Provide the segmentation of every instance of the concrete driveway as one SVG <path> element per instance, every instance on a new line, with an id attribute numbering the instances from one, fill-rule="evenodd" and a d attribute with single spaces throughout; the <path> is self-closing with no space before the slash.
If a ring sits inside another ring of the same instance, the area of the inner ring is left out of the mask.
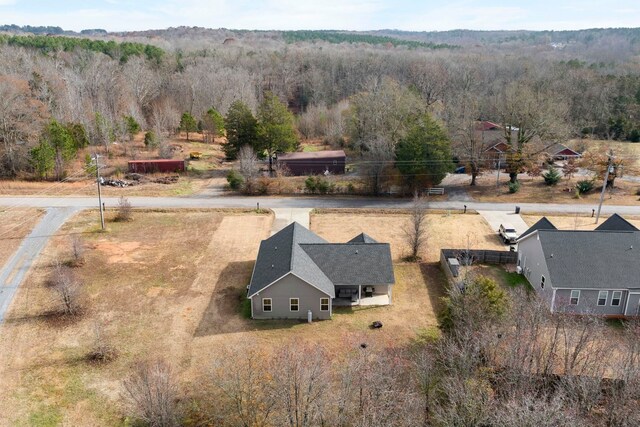
<path id="1" fill-rule="evenodd" d="M 6 313 L 20 285 L 34 262 L 50 238 L 68 218 L 78 210 L 74 208 L 49 208 L 45 215 L 28 236 L 23 241 L 17 250 L 14 254 L 0 271 L 0 323 L 2 323 Z"/>
<path id="2" fill-rule="evenodd" d="M 498 230 L 501 224 L 506 223 L 511 224 L 516 230 L 518 236 L 524 233 L 529 227 L 521 217 L 520 215 L 515 213 L 515 211 L 489 211 L 483 210 L 478 212 L 496 233 L 496 237 L 498 237 Z"/>

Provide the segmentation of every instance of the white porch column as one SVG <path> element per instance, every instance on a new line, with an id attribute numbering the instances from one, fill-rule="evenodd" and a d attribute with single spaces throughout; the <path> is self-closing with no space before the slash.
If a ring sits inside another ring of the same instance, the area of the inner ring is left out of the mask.
<path id="1" fill-rule="evenodd" d="M 360 284 L 358 287 L 358 305 L 361 305 L 361 291 L 362 286 Z"/>

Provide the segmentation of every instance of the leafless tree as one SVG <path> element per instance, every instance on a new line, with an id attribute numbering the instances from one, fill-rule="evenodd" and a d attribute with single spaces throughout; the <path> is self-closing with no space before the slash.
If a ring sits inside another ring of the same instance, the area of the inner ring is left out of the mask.
<path id="1" fill-rule="evenodd" d="M 423 252 L 427 242 L 427 228 L 426 224 L 427 210 L 424 199 L 416 192 L 413 198 L 412 204 L 410 208 L 408 223 L 404 226 L 403 231 L 411 252 L 408 259 L 415 261 L 420 259 L 419 253 Z"/>
<path id="2" fill-rule="evenodd" d="M 61 312 L 66 315 L 73 316 L 79 314 L 81 310 L 82 302 L 81 284 L 75 277 L 71 269 L 62 265 L 61 263 L 57 263 L 54 268 L 49 280 L 50 286 L 55 296 L 55 299 L 61 308 Z"/>
<path id="3" fill-rule="evenodd" d="M 93 328 L 93 343 L 89 355 L 90 359 L 97 362 L 107 362 L 113 359 L 116 355 L 116 350 L 113 346 L 104 328 L 104 325 L 98 321 L 95 321 Z"/>
<path id="4" fill-rule="evenodd" d="M 562 171 L 564 176 L 565 176 L 569 181 L 573 176 L 578 170 L 578 166 L 575 161 L 574 159 L 568 159 L 564 164 L 562 167 Z"/>
<path id="5" fill-rule="evenodd" d="M 299 344 L 294 347 L 287 345 L 278 350 L 272 360 L 270 372 L 273 376 L 273 392 L 277 399 L 277 409 L 275 420 L 278 425 L 288 425 L 292 427 L 302 427 L 319 425 L 328 407 L 326 403 L 329 396 L 326 392 L 329 382 L 329 364 L 328 357 L 318 345 L 314 346 Z"/>
<path id="6" fill-rule="evenodd" d="M 121 196 L 118 201 L 118 205 L 116 215 L 114 218 L 114 221 L 119 222 L 126 222 L 132 220 L 132 206 L 127 197 Z"/>
<path id="7" fill-rule="evenodd" d="M 250 181 L 254 179 L 258 176 L 259 166 L 257 157 L 254 152 L 252 147 L 248 145 L 245 145 L 240 148 L 238 155 L 238 168 L 239 172 L 243 177 L 246 182 Z"/>
<path id="8" fill-rule="evenodd" d="M 80 266 L 84 264 L 85 260 L 85 248 L 83 240 L 77 236 L 73 236 L 71 240 L 71 245 L 72 255 L 71 266 Z"/>
<path id="9" fill-rule="evenodd" d="M 211 405 L 211 411 L 209 418 L 214 425 L 217 421 L 223 425 L 250 427 L 255 426 L 269 426 L 272 418 L 278 397 L 273 392 L 273 377 L 267 368 L 270 355 L 261 349 L 245 346 L 222 348 L 217 356 L 213 361 L 209 378 L 212 386 L 208 396 L 215 396 L 215 400 Z"/>
<path id="10" fill-rule="evenodd" d="M 171 427 L 179 425 L 179 416 L 177 406 L 178 389 L 174 379 L 171 367 L 163 360 L 137 362 L 134 366 L 130 375 L 123 383 L 125 395 L 136 417 L 154 427 Z"/>
<path id="11" fill-rule="evenodd" d="M 379 195 L 382 191 L 384 182 L 389 178 L 386 176 L 393 167 L 393 161 L 395 158 L 394 146 L 392 140 L 382 137 L 376 137 L 376 138 L 364 141 L 363 143 L 365 150 L 363 156 L 363 160 L 361 163 L 362 174 L 368 179 L 371 190 L 374 195 Z"/>

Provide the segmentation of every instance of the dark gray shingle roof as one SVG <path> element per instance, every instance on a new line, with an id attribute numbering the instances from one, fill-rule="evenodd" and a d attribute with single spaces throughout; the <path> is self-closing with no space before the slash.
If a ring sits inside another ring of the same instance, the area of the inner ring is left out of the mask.
<path id="1" fill-rule="evenodd" d="M 349 243 L 368 243 L 366 244 L 374 243 L 378 243 L 376 240 L 364 233 L 362 233 L 349 240 L 348 244 Z"/>
<path id="2" fill-rule="evenodd" d="M 558 229 L 545 217 L 543 217 L 528 229 L 521 235 L 517 239 L 521 239 L 537 230 L 554 230 Z"/>
<path id="3" fill-rule="evenodd" d="M 603 231 L 603 230 L 610 231 L 638 231 L 638 229 L 618 214 L 614 213 L 614 214 L 596 228 L 596 230 Z"/>
<path id="4" fill-rule="evenodd" d="M 579 231 L 537 230 L 551 279 L 552 287 L 573 288 L 620 289 L 640 288 L 640 232 L 626 231 Z"/>
<path id="5" fill-rule="evenodd" d="M 340 244 L 301 244 L 302 249 L 309 255 L 311 259 L 335 285 L 372 285 L 393 284 L 395 280 L 392 265 L 390 246 L 386 243 L 379 243 L 357 244 L 344 243 Z"/>
<path id="6" fill-rule="evenodd" d="M 249 288 L 249 296 L 254 295 L 288 273 L 292 273 L 331 296 L 335 297 L 335 285 L 364 285 L 391 284 L 395 283 L 389 244 L 377 242 L 363 233 L 348 243 L 331 244 L 299 224 L 294 222 L 261 243 Z"/>
<path id="7" fill-rule="evenodd" d="M 290 272 L 316 287 L 329 295 L 334 296 L 335 289 L 332 283 L 320 269 L 310 260 L 308 255 L 300 248 L 299 243 L 326 243 L 326 241 L 299 224 L 294 222 L 269 238 L 261 242 L 256 262 L 249 287 L 249 295 L 253 295 L 268 286 L 276 280 Z"/>

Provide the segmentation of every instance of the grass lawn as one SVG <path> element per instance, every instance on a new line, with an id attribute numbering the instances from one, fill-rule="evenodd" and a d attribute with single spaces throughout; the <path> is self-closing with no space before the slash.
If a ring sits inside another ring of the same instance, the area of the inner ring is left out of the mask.
<path id="1" fill-rule="evenodd" d="M 243 314 L 242 297 L 249 281 L 260 240 L 269 236 L 273 216 L 224 211 L 168 211 L 135 211 L 133 221 L 126 223 L 108 222 L 107 233 L 96 232 L 94 212 L 83 212 L 72 218 L 50 242 L 19 292 L 0 331 L 0 389 L 4 390 L 0 404 L 0 425 L 76 425 L 109 426 L 122 424 L 122 382 L 136 361 L 148 358 L 164 358 L 171 364 L 185 390 L 196 384 L 220 349 L 250 343 L 269 349 L 284 344 L 304 341 L 321 343 L 330 353 L 339 354 L 351 343 L 380 341 L 386 345 L 404 344 L 420 331 L 436 326 L 436 313 L 445 281 L 436 263 L 417 264 L 397 263 L 394 267 L 397 282 L 393 291 L 393 306 L 337 309 L 332 320 L 308 323 L 300 321 L 252 321 Z M 87 248 L 85 265 L 74 269 L 83 286 L 87 303 L 84 314 L 68 322 L 49 314 L 57 307 L 45 282 L 56 260 L 66 261 L 70 256 L 70 240 L 73 235 L 81 235 Z M 96 323 L 100 325 L 117 353 L 116 359 L 104 365 L 89 361 Z M 382 330 L 372 330 L 368 327 L 373 320 L 383 321 Z"/>
<path id="2" fill-rule="evenodd" d="M 410 254 L 404 229 L 409 223 L 409 215 L 390 211 L 383 213 L 379 211 L 365 211 L 342 209 L 336 209 L 324 210 L 320 209 L 311 215 L 311 229 L 325 239 L 332 242 L 346 242 L 358 234 L 364 232 L 380 242 L 387 242 L 391 244 L 392 256 L 394 260 L 399 260 Z M 426 220 L 427 240 L 425 247 L 421 255 L 425 262 L 438 262 L 440 258 L 440 250 L 444 248 L 465 248 L 469 246 L 473 248 L 504 250 L 504 246 L 500 241 L 497 234 L 480 215 L 470 213 L 465 214 L 429 213 Z"/>

